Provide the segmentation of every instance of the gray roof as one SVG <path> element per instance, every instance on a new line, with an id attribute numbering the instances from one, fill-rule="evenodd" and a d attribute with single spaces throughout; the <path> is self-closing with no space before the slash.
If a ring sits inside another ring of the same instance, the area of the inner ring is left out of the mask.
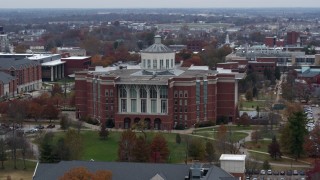
<path id="1" fill-rule="evenodd" d="M 4 83 L 5 84 L 7 84 L 11 81 L 15 79 L 15 78 L 8 74 L 0 71 L 0 81 Z"/>
<path id="2" fill-rule="evenodd" d="M 22 59 L 8 58 L 0 58 L 0 68 L 3 69 L 10 69 L 12 67 L 16 69 L 18 69 L 22 66 L 29 66 L 31 65 L 32 66 L 40 64 L 38 63 L 40 62 L 32 61 L 26 58 Z"/>
<path id="3" fill-rule="evenodd" d="M 149 180 L 158 174 L 166 180 L 184 180 L 185 176 L 188 176 L 189 174 L 190 165 L 180 164 L 169 164 L 141 163 L 117 162 L 105 162 L 83 161 L 62 161 L 56 164 L 44 163 L 39 163 L 36 168 L 33 180 L 40 180 L 44 179 L 49 180 L 55 180 L 62 176 L 66 173 L 69 169 L 77 167 L 85 167 L 91 172 L 95 172 L 98 170 L 108 170 L 112 171 L 112 180 L 124 180 L 128 179 L 133 180 Z M 232 178 L 234 177 L 220 168 L 214 166 L 209 169 L 207 174 L 206 179 L 215 180 L 221 180 L 227 178 Z"/>
<path id="4" fill-rule="evenodd" d="M 155 37 L 155 43 L 147 48 L 143 50 L 142 49 L 142 53 L 173 53 L 173 50 L 172 50 L 168 47 L 162 44 L 161 41 L 161 36 L 157 35 Z"/>

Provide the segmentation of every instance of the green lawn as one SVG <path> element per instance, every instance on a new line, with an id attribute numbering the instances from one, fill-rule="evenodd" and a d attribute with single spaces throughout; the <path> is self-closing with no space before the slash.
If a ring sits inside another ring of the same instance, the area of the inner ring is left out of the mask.
<path id="1" fill-rule="evenodd" d="M 242 102 L 242 107 L 245 108 L 253 108 L 255 109 L 258 105 L 260 108 L 260 109 L 264 107 L 264 101 L 242 101 L 241 104 Z"/>
<path id="2" fill-rule="evenodd" d="M 4 162 L 5 169 L 1 169 L 0 167 L 0 180 L 5 179 L 9 176 L 12 178 L 10 179 L 32 179 L 32 175 L 33 175 L 36 164 L 36 162 L 26 161 L 26 170 L 23 170 L 23 161 L 21 160 L 17 160 L 17 169 L 14 169 L 13 166 L 13 161 L 11 160 L 9 160 Z"/>
<path id="3" fill-rule="evenodd" d="M 107 140 L 100 140 L 98 136 L 98 131 L 82 131 L 81 133 L 84 139 L 84 151 L 81 160 L 89 160 L 93 159 L 99 161 L 116 161 L 117 157 L 118 143 L 122 132 L 111 132 Z M 183 137 L 181 135 L 182 141 L 180 145 L 175 143 L 176 134 L 166 133 L 161 134 L 166 138 L 170 152 L 169 163 L 180 163 L 184 161 L 186 144 Z M 147 140 L 150 141 L 152 140 L 152 137 L 157 133 L 147 132 Z M 142 133 L 137 133 L 137 135 L 142 135 Z"/>
<path id="4" fill-rule="evenodd" d="M 250 130 L 254 129 L 255 126 L 239 126 L 235 125 L 229 126 L 231 125 L 226 125 L 226 127 L 228 130 L 237 131 Z M 212 130 L 216 131 L 220 128 L 217 126 L 212 126 L 210 127 L 198 128 L 193 131 L 197 133 L 200 132 L 202 132 L 205 131 L 203 132 L 214 131 Z"/>
<path id="5" fill-rule="evenodd" d="M 244 137 L 248 136 L 248 134 L 243 132 L 232 132 L 231 137 L 234 142 L 236 142 L 240 140 L 246 138 Z M 197 132 L 196 135 L 199 135 L 205 137 L 214 138 L 215 136 L 215 132 L 207 132 L 203 131 L 201 132 Z"/>
<path id="6" fill-rule="evenodd" d="M 268 145 L 273 141 L 269 140 L 261 140 L 259 141 L 257 142 L 259 143 L 251 142 L 246 142 L 245 144 L 248 149 L 256 150 L 257 151 L 268 152 Z"/>

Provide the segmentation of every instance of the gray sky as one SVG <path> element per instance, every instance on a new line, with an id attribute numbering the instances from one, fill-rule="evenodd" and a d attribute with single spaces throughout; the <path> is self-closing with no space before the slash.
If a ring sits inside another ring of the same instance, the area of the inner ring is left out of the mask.
<path id="1" fill-rule="evenodd" d="M 320 7 L 320 0 L 160 0 L 156 1 L 152 0 L 0 0 L 1 8 L 204 8 L 227 7 L 235 8 L 252 7 Z"/>

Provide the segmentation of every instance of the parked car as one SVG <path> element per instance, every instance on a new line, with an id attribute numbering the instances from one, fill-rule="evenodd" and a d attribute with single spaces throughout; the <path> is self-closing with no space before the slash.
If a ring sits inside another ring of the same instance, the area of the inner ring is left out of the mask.
<path id="1" fill-rule="evenodd" d="M 287 176 L 292 176 L 292 171 L 290 170 L 289 169 L 286 173 Z"/>
<path id="2" fill-rule="evenodd" d="M 260 173 L 258 169 L 254 169 L 253 173 L 257 175 L 258 174 Z"/>
<path id="3" fill-rule="evenodd" d="M 265 170 L 261 170 L 260 173 L 261 175 L 265 175 L 266 173 L 266 171 Z"/>
<path id="4" fill-rule="evenodd" d="M 299 175 L 298 170 L 293 170 L 293 175 Z"/>
<path id="5" fill-rule="evenodd" d="M 300 170 L 299 173 L 299 175 L 304 176 L 305 174 L 306 173 L 302 170 Z"/>
<path id="6" fill-rule="evenodd" d="M 55 128 L 55 125 L 54 124 L 50 124 L 46 127 L 49 128 Z"/>
<path id="7" fill-rule="evenodd" d="M 285 171 L 280 171 L 280 175 L 285 175 Z"/>
<path id="8" fill-rule="evenodd" d="M 279 171 L 273 171 L 273 175 L 279 175 Z"/>
<path id="9" fill-rule="evenodd" d="M 268 169 L 270 170 L 267 170 L 267 174 L 270 175 L 272 175 L 272 170 Z"/>
<path id="10" fill-rule="evenodd" d="M 25 133 L 35 133 L 39 131 L 40 130 L 36 128 L 32 128 L 30 129 L 25 131 Z"/>
<path id="11" fill-rule="evenodd" d="M 44 126 L 40 125 L 35 126 L 36 129 L 44 129 Z"/>

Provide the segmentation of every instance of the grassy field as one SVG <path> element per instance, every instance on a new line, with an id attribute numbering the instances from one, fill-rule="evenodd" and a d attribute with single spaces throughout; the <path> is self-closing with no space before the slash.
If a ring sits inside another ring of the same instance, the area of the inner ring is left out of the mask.
<path id="1" fill-rule="evenodd" d="M 33 175 L 36 164 L 36 162 L 34 162 L 26 161 L 26 165 L 27 169 L 25 170 L 23 170 L 23 161 L 21 160 L 17 160 L 17 170 L 13 169 L 13 161 L 11 160 L 9 160 L 4 162 L 5 169 L 0 169 L 0 180 L 7 180 L 7 177 L 10 176 L 12 180 L 22 180 L 20 179 L 27 180 L 31 180 Z"/>
<path id="2" fill-rule="evenodd" d="M 248 134 L 243 132 L 233 132 L 231 135 L 232 140 L 235 142 L 245 138 L 247 135 L 248 137 Z M 201 131 L 203 132 L 198 132 L 195 134 L 200 135 L 204 137 L 210 137 L 214 138 L 215 136 L 215 132 L 209 132 Z"/>
<path id="3" fill-rule="evenodd" d="M 242 104 L 242 108 L 251 108 L 255 109 L 258 105 L 260 108 L 261 109 L 265 106 L 264 101 L 243 101 L 241 102 Z"/>
<path id="4" fill-rule="evenodd" d="M 233 131 L 237 131 L 250 130 L 255 129 L 255 126 L 238 126 L 234 125 L 232 126 L 226 125 L 226 128 L 229 130 Z M 215 130 L 213 131 L 216 131 L 220 128 L 217 126 L 210 126 L 212 127 L 207 127 L 195 129 L 194 132 L 196 132 L 196 133 L 205 131 L 206 132 Z"/>
<path id="5" fill-rule="evenodd" d="M 84 149 L 83 154 L 81 160 L 90 160 L 92 159 L 98 161 L 116 161 L 117 159 L 118 142 L 119 142 L 121 136 L 121 132 L 111 131 L 107 139 L 108 140 L 101 140 L 98 136 L 98 131 L 82 131 L 81 133 L 84 141 L 83 142 Z M 179 163 L 184 162 L 185 158 L 185 154 L 186 144 L 184 140 L 185 139 L 183 135 L 180 136 L 182 140 L 180 144 L 176 144 L 175 139 L 177 134 L 169 133 L 161 133 L 166 138 L 170 152 L 169 161 L 171 163 Z M 148 132 L 147 135 L 147 139 L 150 143 L 156 133 Z M 55 134 L 55 140 L 64 135 L 64 132 L 60 132 Z M 137 133 L 137 135 L 144 135 L 141 133 Z"/>
<path id="6" fill-rule="evenodd" d="M 259 143 L 251 142 L 246 142 L 246 147 L 249 149 L 258 151 L 267 152 L 268 152 L 268 145 L 273 141 L 269 140 L 261 140 L 259 141 L 257 142 Z"/>

